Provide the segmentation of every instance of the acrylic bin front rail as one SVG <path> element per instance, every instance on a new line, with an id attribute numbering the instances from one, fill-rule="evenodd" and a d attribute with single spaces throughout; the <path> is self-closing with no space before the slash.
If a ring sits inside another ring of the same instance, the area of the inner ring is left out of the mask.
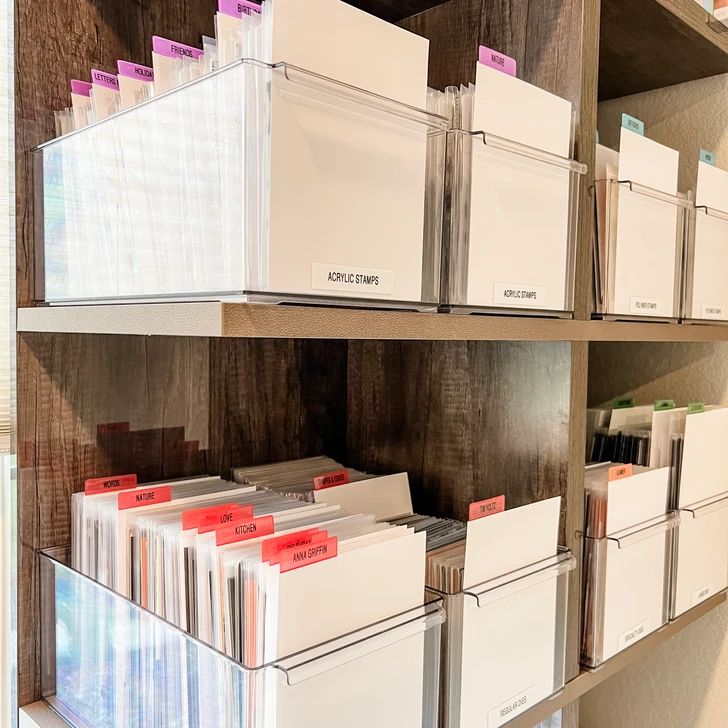
<path id="1" fill-rule="evenodd" d="M 629 180 L 596 180 L 592 189 L 595 200 L 596 232 L 594 237 L 595 311 L 606 318 L 621 319 L 678 320 L 680 313 L 680 292 L 683 273 L 683 253 L 692 203 L 685 197 L 671 195 Z"/>
<path id="2" fill-rule="evenodd" d="M 432 602 L 291 656 L 254 668 L 247 668 L 66 565 L 67 549 L 41 552 L 42 691 L 44 699 L 72 725 L 84 728 L 162 726 L 169 728 L 340 728 L 345 725 L 357 728 L 437 728 L 440 627 L 445 616 L 440 602 Z M 301 606 L 315 620 L 316 604 Z"/>
<path id="3" fill-rule="evenodd" d="M 587 169 L 584 164 L 484 132 L 452 131 L 450 137 L 450 160 L 448 164 L 448 190 L 451 203 L 449 247 L 443 279 L 444 301 L 465 312 L 491 309 L 552 315 L 565 315 L 573 311 L 574 265 L 580 179 Z"/>
<path id="4" fill-rule="evenodd" d="M 687 247 L 684 286 L 684 297 L 682 318 L 688 321 L 728 321 L 728 283 L 725 272 L 728 268 L 728 213 L 705 206 L 696 206 L 692 211 L 687 242 Z"/>
<path id="5" fill-rule="evenodd" d="M 695 504 L 680 508 L 680 524 L 674 540 L 673 573 L 670 618 L 674 619 L 728 587 L 728 491 Z"/>
<path id="6" fill-rule="evenodd" d="M 562 689 L 564 685 L 568 579 L 577 562 L 568 550 L 560 550 L 558 555 L 495 578 L 456 594 L 444 594 L 432 590 L 444 598 L 447 618 L 443 634 L 442 702 L 440 711 L 442 728 L 497 728 Z"/>
<path id="7" fill-rule="evenodd" d="M 311 299 L 369 299 L 391 306 L 403 302 L 426 308 L 438 302 L 447 119 L 282 63 L 271 65 L 245 59 L 42 146 L 35 151 L 36 206 L 35 219 L 42 297 L 49 302 L 243 295 L 273 301 Z"/>
<path id="8" fill-rule="evenodd" d="M 601 538 L 585 537 L 584 570 L 584 612 L 582 644 L 582 662 L 589 667 L 596 667 L 665 624 L 668 620 L 673 531 L 681 521 L 676 511 L 664 515 Z"/>

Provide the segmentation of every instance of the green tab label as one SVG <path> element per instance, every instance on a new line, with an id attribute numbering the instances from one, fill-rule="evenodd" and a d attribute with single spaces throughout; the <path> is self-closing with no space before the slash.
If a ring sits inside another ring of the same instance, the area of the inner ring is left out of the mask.
<path id="1" fill-rule="evenodd" d="M 626 129 L 642 136 L 644 136 L 645 131 L 644 122 L 623 112 L 621 126 Z"/>
<path id="2" fill-rule="evenodd" d="M 620 409 L 632 407 L 634 406 L 634 398 L 618 398 L 613 401 L 613 409 Z"/>
<path id="3" fill-rule="evenodd" d="M 656 400 L 654 406 L 654 410 L 657 411 L 673 409 L 675 407 L 674 400 L 668 399 L 664 399 L 662 400 Z"/>
<path id="4" fill-rule="evenodd" d="M 692 403 L 689 403 L 687 407 L 687 414 L 701 413 L 705 411 L 705 404 L 702 402 L 696 402 Z"/>
<path id="5" fill-rule="evenodd" d="M 714 153 L 701 149 L 699 155 L 699 159 L 703 162 L 708 164 L 712 166 L 716 166 L 716 158 Z"/>

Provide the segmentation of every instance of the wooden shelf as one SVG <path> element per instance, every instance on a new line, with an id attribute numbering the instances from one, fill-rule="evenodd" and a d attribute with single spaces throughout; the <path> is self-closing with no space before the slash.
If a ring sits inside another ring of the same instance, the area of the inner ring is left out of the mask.
<path id="1" fill-rule="evenodd" d="M 447 0 L 345 0 L 350 4 L 391 22 L 395 22 L 407 17 L 417 14 L 437 5 L 444 3 Z"/>
<path id="2" fill-rule="evenodd" d="M 111 334 L 248 338 L 419 340 L 463 341 L 473 340 L 534 341 L 717 342 L 728 341 L 728 325 L 684 325 L 660 323 L 585 321 L 510 316 L 441 314 L 403 311 L 215 302 L 186 302 L 181 303 L 120 304 L 23 308 L 18 310 L 18 332 Z"/>
<path id="3" fill-rule="evenodd" d="M 610 0 L 601 3 L 601 26 L 599 72 L 599 100 L 605 100 L 728 72 L 728 32 L 720 32 L 720 25 L 694 0 Z"/>
<path id="4" fill-rule="evenodd" d="M 636 644 L 620 653 L 595 670 L 582 672 L 567 684 L 563 690 L 553 697 L 536 705 L 530 710 L 507 724 L 507 728 L 531 728 L 557 711 L 578 699 L 589 691 L 635 662 L 647 656 L 659 645 L 725 602 L 728 595 L 723 591 L 692 609 L 674 621 L 646 637 Z"/>

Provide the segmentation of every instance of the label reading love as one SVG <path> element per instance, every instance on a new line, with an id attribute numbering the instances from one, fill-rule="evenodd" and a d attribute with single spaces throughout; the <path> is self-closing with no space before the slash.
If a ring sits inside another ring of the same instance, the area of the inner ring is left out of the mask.
<path id="1" fill-rule="evenodd" d="M 110 492 L 131 489 L 137 486 L 137 474 L 127 474 L 118 476 L 111 476 L 104 478 L 87 479 L 84 483 L 84 491 L 86 495 L 93 495 L 106 492 Z"/>
<path id="2" fill-rule="evenodd" d="M 254 517 L 253 507 L 249 505 L 247 506 L 236 506 L 232 508 L 213 514 L 204 517 L 199 523 L 197 528 L 199 534 L 207 533 L 223 527 L 231 526 L 243 521 Z"/>

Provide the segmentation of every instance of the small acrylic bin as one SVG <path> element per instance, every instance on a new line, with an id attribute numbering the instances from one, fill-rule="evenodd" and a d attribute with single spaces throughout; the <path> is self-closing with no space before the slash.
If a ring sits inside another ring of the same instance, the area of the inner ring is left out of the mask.
<path id="1" fill-rule="evenodd" d="M 728 588 L 728 492 L 705 499 L 698 503 L 680 508 L 680 523 L 674 542 L 672 590 L 670 608 L 670 619 L 674 619 L 707 599 Z"/>
<path id="2" fill-rule="evenodd" d="M 704 206 L 693 207 L 687 245 L 683 311 L 682 318 L 688 322 L 728 322 L 728 283 L 725 272 L 728 268 L 728 212 Z"/>
<path id="3" fill-rule="evenodd" d="M 480 725 L 498 728 L 564 687 L 568 578 L 577 563 L 568 550 L 560 550 L 557 555 L 454 594 L 437 593 L 444 598 L 447 620 L 443 631 L 441 728 L 469 728 Z"/>
<path id="4" fill-rule="evenodd" d="M 676 511 L 600 538 L 585 537 L 584 572 L 584 613 L 582 644 L 582 662 L 589 667 L 596 667 L 667 623 L 669 615 L 670 582 L 672 550 L 672 535 L 680 520 Z"/>
<path id="5" fill-rule="evenodd" d="M 627 180 L 608 179 L 595 181 L 594 187 L 596 224 L 596 234 L 594 239 L 595 303 L 595 314 L 606 319 L 621 319 L 677 321 L 680 315 L 681 290 L 684 243 L 689 225 L 689 214 L 692 204 L 686 197 L 676 196 Z"/>
<path id="6" fill-rule="evenodd" d="M 358 303 L 424 309 L 438 305 L 446 144 L 449 122 L 445 118 L 282 63 L 271 65 L 244 59 L 89 126 L 46 143 L 35 151 L 35 225 L 39 252 L 37 288 L 46 302 L 234 296 L 249 301 Z"/>
<path id="7" fill-rule="evenodd" d="M 471 132 L 457 130 L 450 133 L 447 186 L 451 204 L 449 246 L 444 257 L 443 298 L 456 312 L 498 312 L 568 316 L 573 312 L 575 248 L 580 178 L 586 171 L 585 164 L 481 131 Z"/>
<path id="8" fill-rule="evenodd" d="M 142 726 L 232 728 L 372 728 L 437 728 L 440 630 L 445 613 L 437 600 L 285 658 L 254 668 L 244 667 L 142 608 L 66 566 L 67 548 L 41 553 L 41 665 L 43 698 L 71 724 L 80 728 L 136 728 Z M 313 619 L 316 605 L 310 605 Z"/>

